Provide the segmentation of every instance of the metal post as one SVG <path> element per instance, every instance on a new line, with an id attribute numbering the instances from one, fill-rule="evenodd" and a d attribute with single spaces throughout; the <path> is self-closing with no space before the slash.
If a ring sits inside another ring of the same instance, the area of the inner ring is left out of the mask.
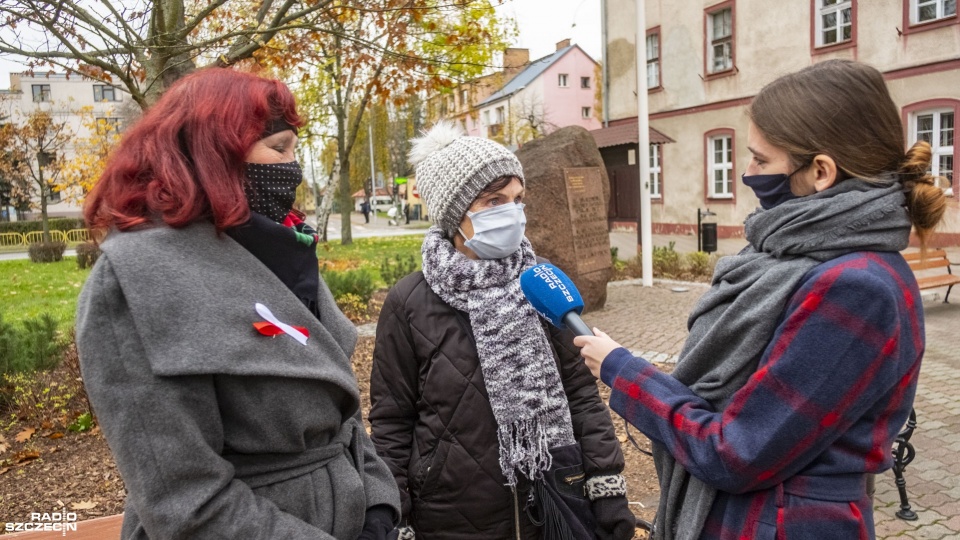
<path id="1" fill-rule="evenodd" d="M 609 126 L 609 74 L 608 61 L 607 38 L 607 13 L 606 6 L 607 0 L 601 0 L 601 15 L 602 53 L 601 87 L 602 97 L 603 116 L 602 121 L 605 128 Z"/>
<path id="2" fill-rule="evenodd" d="M 906 483 L 903 475 L 904 469 L 915 459 L 915 449 L 909 441 L 917 425 L 915 410 L 912 409 L 904 429 L 898 434 L 893 451 L 893 470 L 900 499 L 900 509 L 894 514 L 899 518 L 906 521 L 916 521 L 918 517 L 911 507 L 906 489 Z"/>
<path id="3" fill-rule="evenodd" d="M 373 123 L 373 108 L 371 104 L 370 110 L 368 112 L 368 134 L 369 142 L 370 164 L 370 170 L 372 189 L 373 192 L 372 197 L 371 211 L 373 212 L 373 224 L 376 225 L 377 221 L 376 203 L 377 199 L 377 182 L 374 164 L 374 149 L 372 123 Z"/>
<path id="4" fill-rule="evenodd" d="M 636 50 L 638 133 L 638 149 L 640 196 L 640 213 L 638 225 L 639 241 L 641 247 L 642 283 L 644 287 L 652 287 L 653 283 L 652 266 L 653 257 L 651 207 L 651 199 L 649 181 L 649 132 L 648 99 L 646 80 L 646 73 L 645 4 L 644 0 L 636 0 Z"/>
<path id="5" fill-rule="evenodd" d="M 701 211 L 698 207 L 697 212 L 697 237 L 698 253 L 703 251 L 702 247 L 701 232 Z"/>

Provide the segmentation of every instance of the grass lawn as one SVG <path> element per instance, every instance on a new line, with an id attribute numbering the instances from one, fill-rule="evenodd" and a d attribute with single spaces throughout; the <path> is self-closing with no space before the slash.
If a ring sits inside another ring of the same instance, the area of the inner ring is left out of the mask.
<path id="1" fill-rule="evenodd" d="M 89 274 L 89 270 L 78 270 L 75 257 L 66 257 L 59 263 L 36 264 L 25 260 L 0 261 L 0 311 L 5 321 L 14 322 L 36 317 L 47 312 L 57 320 L 62 331 L 66 331 L 73 326 L 78 295 L 84 282 Z M 379 278 L 379 268 L 382 260 L 387 257 L 414 255 L 419 268 L 421 262 L 420 247 L 422 243 L 422 234 L 392 237 L 355 239 L 351 246 L 343 246 L 337 241 L 319 245 L 318 251 L 321 267 L 331 270 L 345 270 L 366 267 Z"/>
<path id="2" fill-rule="evenodd" d="M 36 317 L 43 313 L 48 313 L 58 321 L 61 330 L 65 331 L 73 326 L 77 299 L 82 286 L 91 270 L 79 270 L 74 257 L 65 257 L 61 262 L 38 264 L 25 260 L 0 261 L 0 310 L 5 321 L 19 321 Z"/>
<path id="3" fill-rule="evenodd" d="M 413 255 L 419 268 L 422 264 L 421 249 L 423 236 L 418 234 L 399 236 L 355 239 L 351 245 L 345 246 L 341 245 L 338 240 L 319 245 L 318 253 L 321 269 L 340 271 L 362 268 L 368 268 L 379 277 L 379 269 L 382 261 L 388 257 L 392 259 L 398 256 L 406 257 Z"/>

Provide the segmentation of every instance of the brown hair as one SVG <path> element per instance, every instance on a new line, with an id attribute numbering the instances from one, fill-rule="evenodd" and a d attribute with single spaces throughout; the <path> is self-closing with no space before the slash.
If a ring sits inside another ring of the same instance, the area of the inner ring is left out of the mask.
<path id="1" fill-rule="evenodd" d="M 754 125 L 772 145 L 784 149 L 796 166 L 811 162 L 817 154 L 829 155 L 838 165 L 838 180 L 852 177 L 879 184 L 901 181 L 907 194 L 907 209 L 921 243 L 925 247 L 930 234 L 940 222 L 946 210 L 946 198 L 927 171 L 932 157 L 929 143 L 920 141 L 904 153 L 905 142 L 900 114 L 890 95 L 881 73 L 871 66 L 850 60 L 828 60 L 781 77 L 764 87 L 752 102 L 749 114 Z"/>
<path id="2" fill-rule="evenodd" d="M 490 183 L 479 192 L 475 200 L 481 196 L 497 192 L 510 184 L 515 177 L 513 176 L 503 176 L 496 179 Z"/>

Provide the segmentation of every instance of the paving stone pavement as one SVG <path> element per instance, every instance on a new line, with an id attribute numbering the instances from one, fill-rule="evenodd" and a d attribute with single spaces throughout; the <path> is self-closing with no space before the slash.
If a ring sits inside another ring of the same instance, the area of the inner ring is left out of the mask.
<path id="1" fill-rule="evenodd" d="M 950 304 L 942 304 L 944 289 L 925 294 L 926 348 L 915 401 L 918 425 L 911 440 L 916 449 L 916 458 L 906 469 L 905 476 L 910 504 L 920 519 L 910 522 L 896 518 L 894 514 L 901 506 L 892 470 L 876 478 L 875 519 L 877 539 L 960 539 L 960 390 L 960 341 L 956 338 L 960 329 L 960 290 L 954 291 Z M 676 358 L 686 337 L 686 318 L 697 299 L 707 290 L 705 285 L 655 280 L 654 287 L 644 288 L 637 281 L 613 283 L 608 286 L 608 299 L 604 309 L 584 315 L 584 321 L 603 330 L 633 352 L 665 362 Z M 684 292 L 674 292 L 674 289 L 688 289 Z"/>

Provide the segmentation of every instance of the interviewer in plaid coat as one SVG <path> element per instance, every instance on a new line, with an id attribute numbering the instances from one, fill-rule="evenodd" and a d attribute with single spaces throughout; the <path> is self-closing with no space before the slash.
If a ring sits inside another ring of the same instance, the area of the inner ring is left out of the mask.
<path id="1" fill-rule="evenodd" d="M 899 251 L 907 247 L 912 227 L 923 244 L 944 213 L 946 200 L 929 175 L 930 147 L 922 141 L 905 153 L 900 115 L 879 72 L 861 63 L 836 60 L 817 64 L 776 80 L 761 91 L 751 105 L 748 147 L 752 157 L 742 181 L 755 191 L 762 207 L 745 220 L 745 234 L 751 244 L 738 255 L 719 260 L 710 290 L 701 298 L 689 319 L 690 334 L 671 376 L 624 349 L 602 332 L 575 340 L 592 372 L 612 388 L 610 406 L 653 441 L 661 492 L 655 539 L 874 539 L 872 505 L 865 489 L 865 476 L 891 468 L 891 445 L 912 408 L 924 347 L 923 311 L 916 282 Z"/>

